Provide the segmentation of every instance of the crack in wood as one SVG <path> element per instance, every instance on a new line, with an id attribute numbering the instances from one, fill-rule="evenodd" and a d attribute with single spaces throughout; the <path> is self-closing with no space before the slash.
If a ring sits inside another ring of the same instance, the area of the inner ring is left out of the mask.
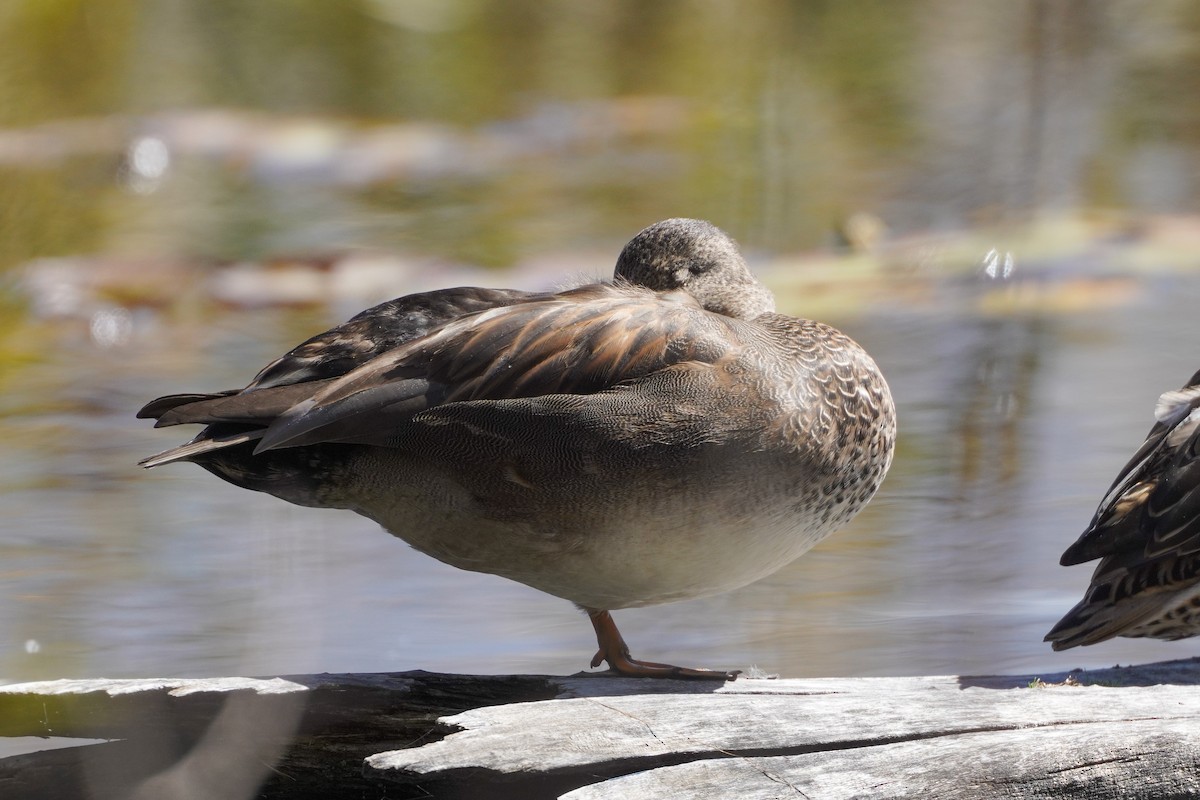
<path id="1" fill-rule="evenodd" d="M 767 779 L 786 786 L 799 796 L 807 798 L 806 794 L 783 777 L 772 773 L 754 763 L 756 759 L 739 755 L 715 746 L 708 742 L 697 740 L 712 748 L 713 752 L 722 754 L 732 758 L 740 758 L 748 765 L 757 770 Z M 626 716 L 642 724 L 653 738 L 665 747 L 669 745 L 654 730 L 652 726 L 645 720 L 629 712 L 604 703 L 592 698 L 588 698 L 591 702 L 606 709 Z"/>
<path id="2" fill-rule="evenodd" d="M 1155 769 L 1165 797 L 1200 796 L 1199 746 L 1172 732 L 1195 730 L 1200 719 L 1200 692 L 1186 670 L 1200 675 L 1200 661 L 1158 666 L 1183 677 L 1177 685 L 1138 688 L 1018 687 L 1009 692 L 962 685 L 960 678 L 820 679 L 763 684 L 741 681 L 719 689 L 598 676 L 461 676 L 424 673 L 287 677 L 298 688 L 289 695 L 248 688 L 254 681 L 72 681 L 25 687 L 0 687 L 0 734 L 51 733 L 65 737 L 87 732 L 126 740 L 0 761 L 0 782 L 7 787 L 45 782 L 60 793 L 16 792 L 21 797 L 55 797 L 72 785 L 87 797 L 88 760 L 151 776 L 187 755 L 233 696 L 254 722 L 298 701 L 304 707 L 290 732 L 262 733 L 280 739 L 282 754 L 274 760 L 245 753 L 267 777 L 257 796 L 261 800 L 459 797 L 537 800 L 579 790 L 579 798 L 678 797 L 683 795 L 606 794 L 598 789 L 609 781 L 625 788 L 670 772 L 721 776 L 733 771 L 761 788 L 753 797 L 825 797 L 826 765 L 833 764 L 864 793 L 898 791 L 907 787 L 886 780 L 916 753 L 938 771 L 942 752 L 959 754 L 947 773 L 963 787 L 1012 788 L 1011 762 L 985 758 L 999 746 L 1022 764 L 1029 755 L 1052 761 L 1022 787 L 1060 779 L 1066 786 L 1107 789 L 1109 782 Z M 397 755 L 362 774 L 363 758 Z M 1055 743 L 1027 755 L 1026 732 L 1038 741 Z M 1121 678 L 1140 680 L 1137 670 L 1122 670 Z M 1156 797 L 1154 785 L 1136 797 Z M 907 780 L 926 780 L 918 769 Z M 267 689 L 284 678 L 260 682 Z"/>
<path id="3" fill-rule="evenodd" d="M 1072 765 L 1058 769 L 1048 770 L 1048 774 L 1060 774 L 1078 770 L 1085 770 L 1109 764 L 1124 763 L 1132 763 L 1142 759 L 1144 757 L 1158 751 L 1148 752 L 1095 760 L 1080 763 L 1076 765 Z"/>

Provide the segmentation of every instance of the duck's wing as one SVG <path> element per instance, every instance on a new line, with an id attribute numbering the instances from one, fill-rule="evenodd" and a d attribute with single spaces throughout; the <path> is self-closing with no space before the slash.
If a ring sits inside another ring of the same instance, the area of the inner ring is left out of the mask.
<path id="1" fill-rule="evenodd" d="M 1164 393 L 1156 406 L 1156 422 L 1137 451 L 1122 469 L 1102 500 L 1086 530 L 1063 554 L 1060 562 L 1066 566 L 1127 552 L 1150 559 L 1172 552 L 1192 552 L 1200 550 L 1200 372 L 1181 389 Z"/>
<path id="2" fill-rule="evenodd" d="M 137 412 L 137 418 L 161 420 L 164 415 L 176 408 L 194 403 L 235 395 L 240 391 L 235 389 L 212 393 L 185 393 L 162 396 L 148 403 Z"/>
<path id="3" fill-rule="evenodd" d="M 139 412 L 139 417 L 151 417 L 157 419 L 155 427 L 164 427 L 182 424 L 255 423 L 264 426 L 297 403 L 301 402 L 331 383 L 334 378 L 328 378 L 256 389 L 236 390 L 203 395 L 171 395 L 154 401 Z"/>
<path id="4" fill-rule="evenodd" d="M 409 295 L 379 304 L 356 315 L 346 322 L 309 339 L 263 368 L 246 388 L 252 390 L 337 377 L 404 343 L 425 335 L 434 329 L 459 317 L 525 300 L 539 295 L 521 290 L 459 287 Z"/>
<path id="5" fill-rule="evenodd" d="M 643 378 L 680 363 L 714 364 L 738 347 L 731 329 L 745 324 L 704 310 L 688 295 L 680 293 L 661 295 L 627 286 L 594 285 L 458 319 L 422 338 L 399 347 L 337 379 L 272 422 L 255 452 L 323 442 L 349 442 L 387 446 L 397 446 L 396 431 L 415 415 L 441 405 L 466 401 L 540 397 L 547 395 L 588 395 Z"/>
<path id="6" fill-rule="evenodd" d="M 518 290 L 458 287 L 409 295 L 379 304 L 356 315 L 346 322 L 310 338 L 264 367 L 245 388 L 209 393 L 186 393 L 163 396 L 148 403 L 138 411 L 137 417 L 158 420 L 159 426 L 195 422 L 220 421 L 220 412 L 213 421 L 202 418 L 204 408 L 236 409 L 241 401 L 220 402 L 245 393 L 256 392 L 253 403 L 245 403 L 245 407 L 255 406 L 265 411 L 252 417 L 273 417 L 303 398 L 292 390 L 271 394 L 264 391 L 301 384 L 312 384 L 311 393 L 321 388 L 317 382 L 337 377 L 404 343 L 422 336 L 450 321 L 473 313 L 518 302 L 541 295 Z M 264 410 L 279 404 L 283 405 L 273 413 Z M 274 404 L 269 398 L 279 398 Z"/>
<path id="7" fill-rule="evenodd" d="M 185 459 L 259 438 L 268 424 L 288 409 L 306 399 L 339 376 L 404 343 L 420 337 L 454 319 L 539 296 L 526 291 L 472 287 L 459 287 L 403 296 L 369 308 L 344 323 L 307 340 L 263 368 L 245 389 L 206 393 L 175 394 L 157 398 L 140 409 L 136 417 L 156 419 L 156 427 L 194 423 L 210 425 L 189 443 L 143 460 L 145 468 Z"/>

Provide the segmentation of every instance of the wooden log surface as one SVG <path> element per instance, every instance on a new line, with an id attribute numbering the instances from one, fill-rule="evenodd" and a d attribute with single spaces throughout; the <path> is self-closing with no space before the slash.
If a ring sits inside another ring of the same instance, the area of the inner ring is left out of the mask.
<path id="1" fill-rule="evenodd" d="M 594 673 L 572 676 L 470 676 L 423 673 L 174 680 L 68 680 L 0 686 L 0 737 L 75 737 L 102 743 L 0 758 L 0 797 L 179 798 L 329 798 L 484 797 L 601 799 L 614 798 L 823 798 L 928 796 L 938 798 L 1159 798 L 1200 797 L 1200 659 L 1049 675 L 782 680 L 748 679 L 727 683 L 634 680 Z"/>

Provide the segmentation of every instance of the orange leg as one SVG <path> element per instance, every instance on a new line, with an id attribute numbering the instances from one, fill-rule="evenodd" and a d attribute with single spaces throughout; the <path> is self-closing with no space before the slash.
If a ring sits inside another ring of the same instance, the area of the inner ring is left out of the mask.
<path id="1" fill-rule="evenodd" d="M 599 649 L 591 663 L 593 669 L 606 661 L 611 669 L 623 675 L 633 677 L 672 678 L 687 678 L 717 680 L 734 680 L 740 672 L 681 667 L 665 664 L 635 660 L 631 657 L 629 649 L 607 610 L 584 609 L 588 614 L 596 633 Z"/>

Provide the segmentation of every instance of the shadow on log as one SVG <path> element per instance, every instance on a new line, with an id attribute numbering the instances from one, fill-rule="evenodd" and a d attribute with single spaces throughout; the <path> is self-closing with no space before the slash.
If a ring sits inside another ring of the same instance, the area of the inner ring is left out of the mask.
<path id="1" fill-rule="evenodd" d="M 0 736 L 102 741 L 0 758 L 1 797 L 185 800 L 256 798 L 574 798 L 816 798 L 925 796 L 939 798 L 1200 797 L 1200 659 L 1095 671 L 1021 676 L 768 680 L 743 679 L 725 684 L 640 680 L 588 674 L 572 676 L 470 676 L 423 673 L 299 676 L 265 679 L 51 681 L 0 687 Z"/>

